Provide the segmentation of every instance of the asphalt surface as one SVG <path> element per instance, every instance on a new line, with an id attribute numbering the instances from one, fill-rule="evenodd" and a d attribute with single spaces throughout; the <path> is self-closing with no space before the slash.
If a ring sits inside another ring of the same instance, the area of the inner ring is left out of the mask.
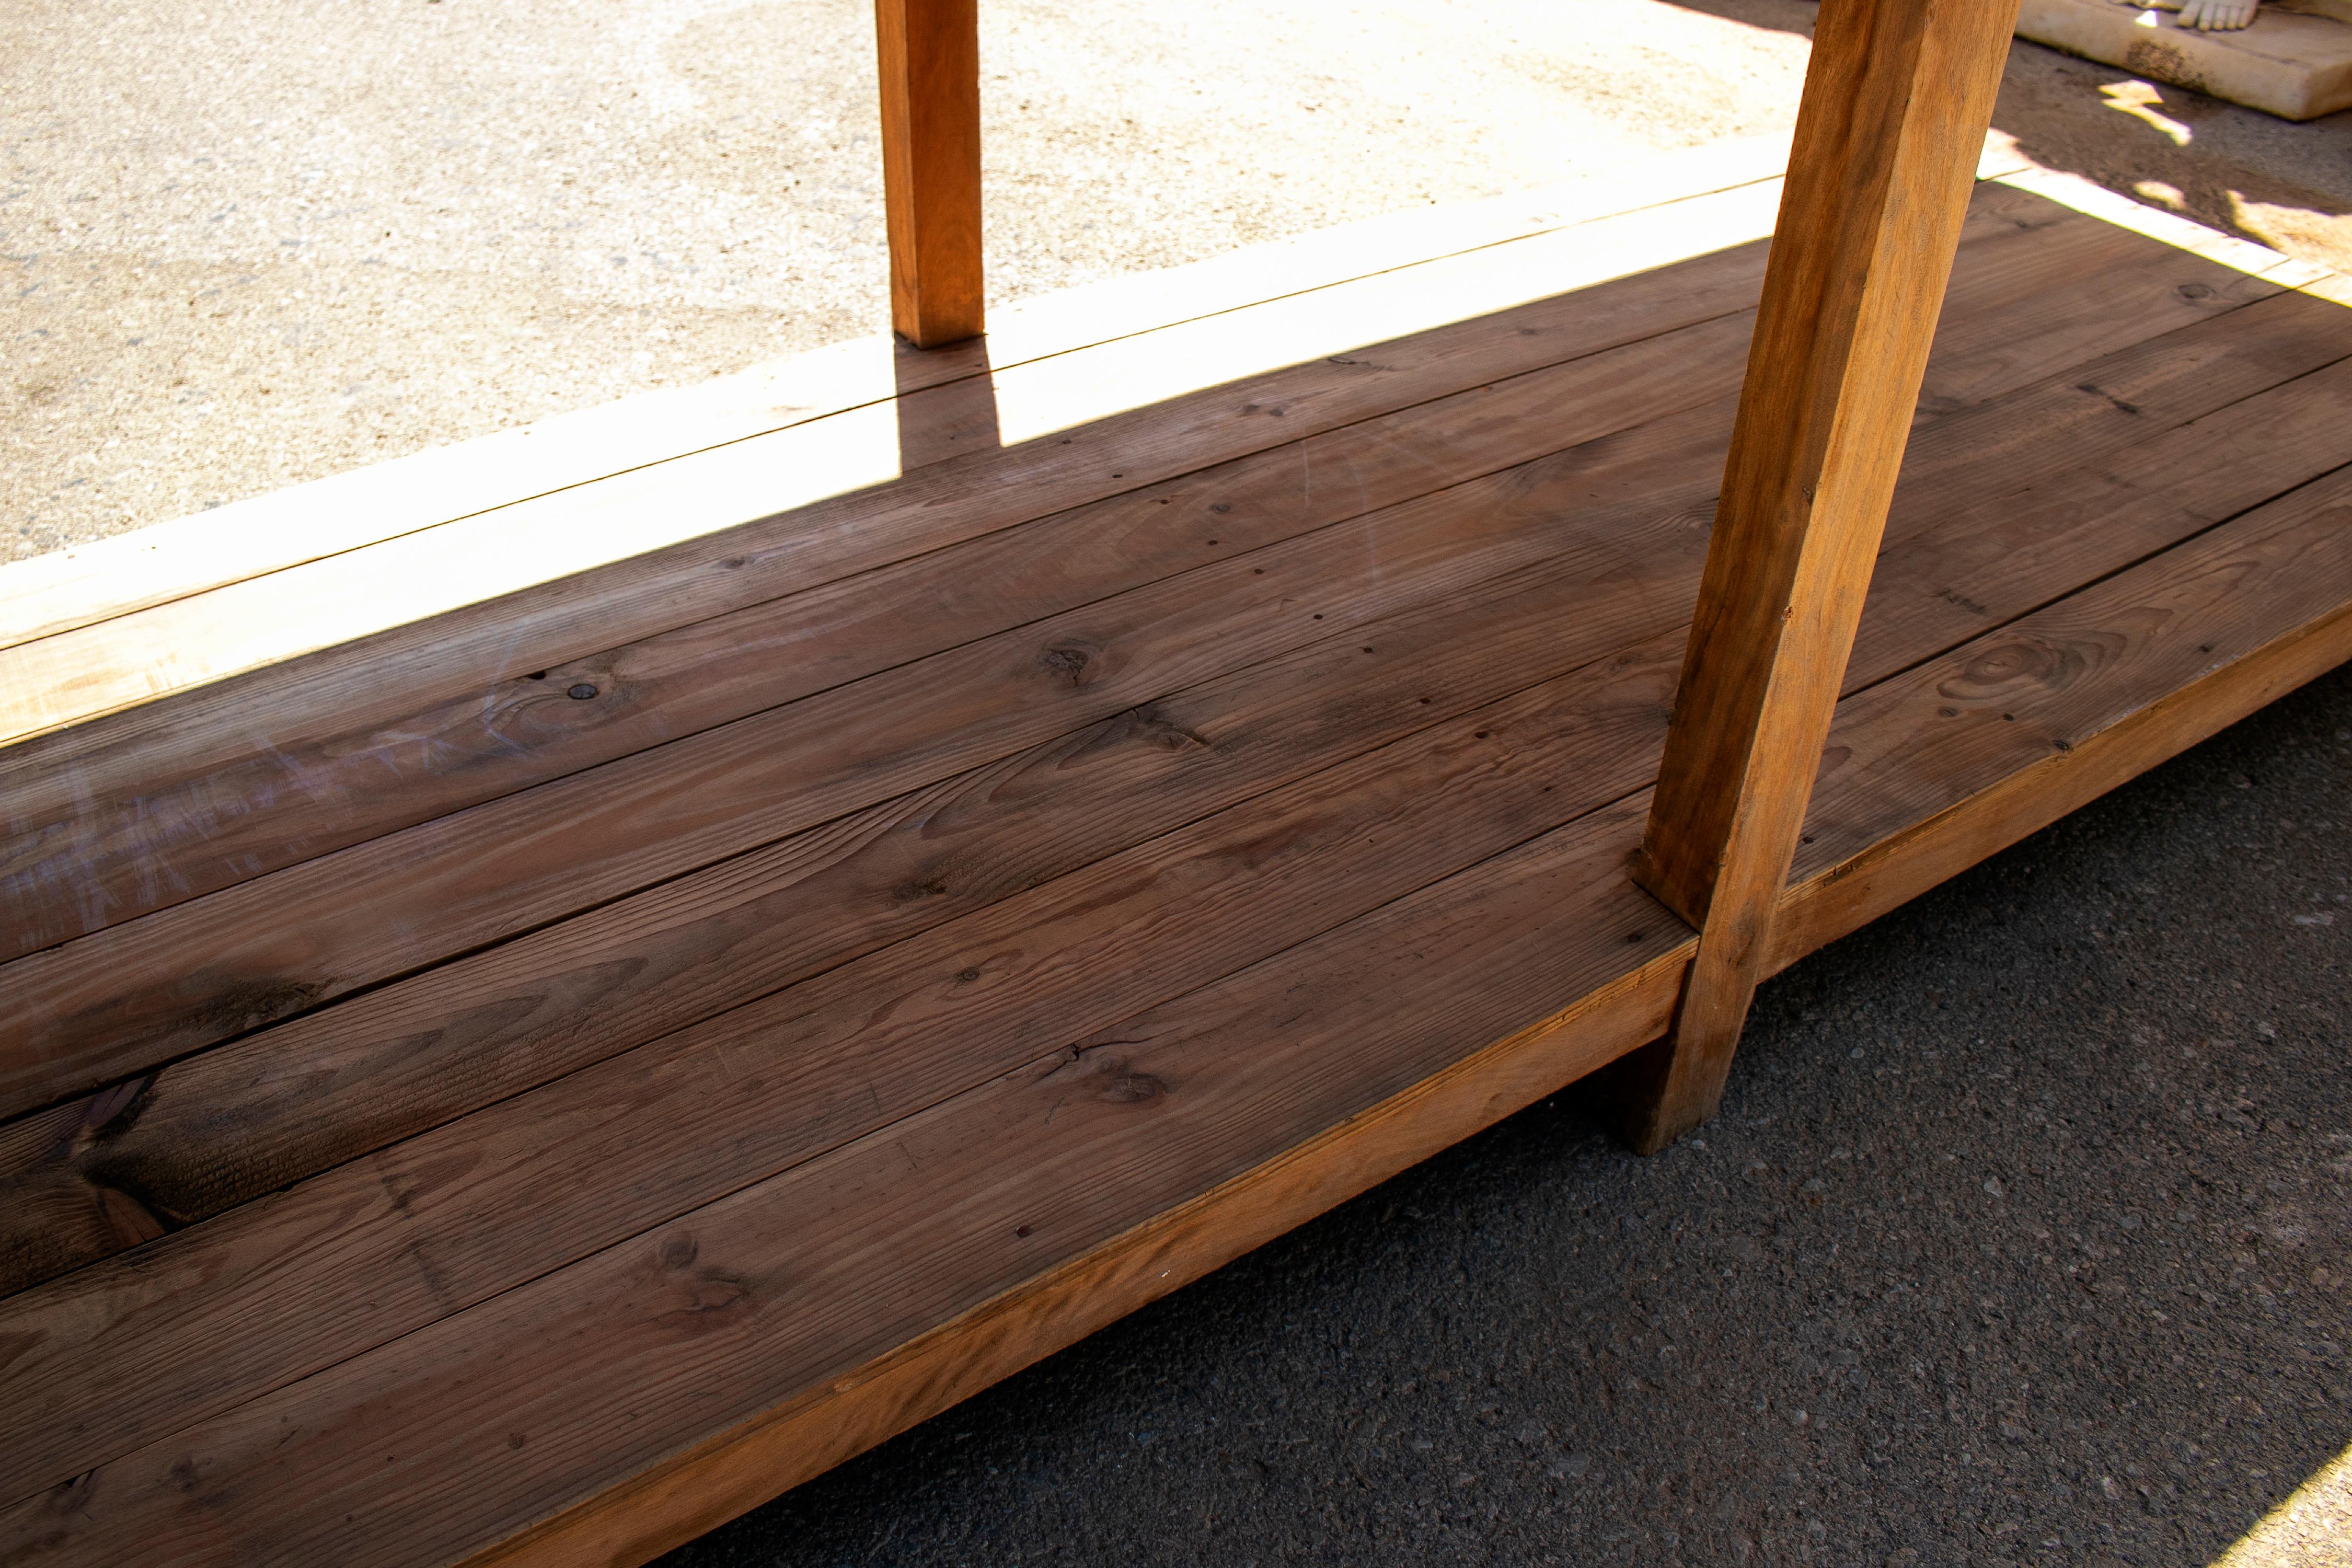
<path id="1" fill-rule="evenodd" d="M 2352 1076 L 2345 1060 L 2352 955 L 2352 669 L 2329 677 L 1778 977 L 1759 994 L 1718 1121 L 1654 1159 L 1622 1152 L 1573 1088 L 665 1560 L 667 1568 L 1019 1564 L 2148 1564 L 2279 1568 L 2352 1563 L 2352 1474 L 2242 1545 L 2247 1531 L 2352 1443 Z"/>

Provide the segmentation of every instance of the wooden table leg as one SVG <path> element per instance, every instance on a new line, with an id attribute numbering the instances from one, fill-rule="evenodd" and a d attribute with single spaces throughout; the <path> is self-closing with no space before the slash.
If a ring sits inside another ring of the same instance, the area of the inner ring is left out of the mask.
<path id="1" fill-rule="evenodd" d="M 984 330 L 982 247 L 978 34 L 976 0 L 876 0 L 885 181 L 894 329 L 915 346 L 926 348 L 977 336 Z"/>
<path id="2" fill-rule="evenodd" d="M 1763 959 L 1770 912 L 1786 879 L 1872 572 L 2018 7 L 2018 0 L 1823 0 L 1715 527 L 1636 880 L 1703 933 L 1670 1036 L 1633 1065 L 1628 1137 L 1643 1152 L 1662 1147 L 1714 1114 Z"/>

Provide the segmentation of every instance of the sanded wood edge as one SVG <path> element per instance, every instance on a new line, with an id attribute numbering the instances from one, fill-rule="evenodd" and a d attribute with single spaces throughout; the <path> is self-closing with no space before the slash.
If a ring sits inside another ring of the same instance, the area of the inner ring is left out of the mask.
<path id="1" fill-rule="evenodd" d="M 1783 894 L 1774 918 L 1766 973 L 1774 973 L 1916 897 L 2352 658 L 2352 604 L 2347 604 L 2147 705 L 2061 752 L 2053 754 L 1792 887 Z"/>
<path id="2" fill-rule="evenodd" d="M 1695 938 L 1579 999 L 1552 1017 L 1511 1035 L 1275 1158 L 1004 1293 L 861 1367 L 467 1561 L 479 1568 L 521 1564 L 639 1564 L 853 1458 L 1302 1224 L 1654 1039 L 1664 1029 Z"/>
<path id="3" fill-rule="evenodd" d="M 652 391 L 311 480 L 100 541 L 0 565 L 0 648 L 5 648 L 774 431 L 882 403 L 902 395 L 1495 246 L 1779 178 L 1787 155 L 1786 135 L 1747 138 L 1638 159 L 1603 173 L 1507 195 L 1384 215 L 1168 268 L 1054 291 L 999 310 L 984 344 L 920 353 L 879 332 L 755 365 L 696 385 Z M 2009 166 L 1988 159 L 1988 174 Z"/>

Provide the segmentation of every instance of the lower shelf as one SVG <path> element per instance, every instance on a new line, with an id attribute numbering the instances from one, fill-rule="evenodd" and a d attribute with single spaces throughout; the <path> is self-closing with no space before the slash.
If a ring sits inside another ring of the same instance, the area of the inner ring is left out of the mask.
<path id="1" fill-rule="evenodd" d="M 938 1120 L 962 1177 L 985 1179 L 1006 1109 L 1043 1095 L 1084 1110 L 1067 1164 L 957 1213 L 962 1236 L 1020 1233 L 1040 1194 L 1105 1226 L 1121 1210 L 1148 1217 L 485 1556 L 481 1562 L 641 1562 L 861 1452 L 1659 1037 L 1667 1022 L 1694 939 L 1622 875 L 1643 829 L 1645 792 L 1122 1028 L 1076 1061 L 1041 1063 L 1035 1078 L 997 1085 Z M 1785 967 L 2352 658 L 2352 476 L 2314 485 L 1842 704 L 1800 863 L 1778 920 L 1773 967 Z M 1270 1090 L 1343 1055 L 1364 1103 L 1267 1157 L 1179 1197 L 1118 1180 L 1160 1149 L 1201 1171 L 1244 1164 L 1237 1131 L 1290 1098 Z M 1124 1108 L 1154 1100 L 1162 1082 L 1184 1089 L 1144 1131 Z M 1576 997 L 1547 1016 L 1545 998 Z"/>

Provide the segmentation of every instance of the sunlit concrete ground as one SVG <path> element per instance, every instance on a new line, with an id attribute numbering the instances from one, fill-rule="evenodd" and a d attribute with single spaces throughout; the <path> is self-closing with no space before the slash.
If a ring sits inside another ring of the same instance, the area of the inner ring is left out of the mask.
<path id="1" fill-rule="evenodd" d="M 2084 1562 L 2269 1567 L 2351 1562 L 2351 1094 L 2344 1068 L 2352 922 L 2352 679 L 2337 678 L 1781 980 L 1764 996 L 1723 1121 L 1658 1162 L 1620 1155 L 1566 1095 L 688 1552 L 692 1564 L 835 1563 Z M 1 291 L 0 559 L 58 547 L 366 462 L 878 329 L 886 316 L 867 7 L 858 0 L 0 0 Z M 1798 0 L 1400 0 L 1347 6 L 984 0 L 991 284 L 999 300 L 1403 207 L 1528 187 L 1640 153 L 1777 130 L 1792 117 L 1811 9 Z M 2297 128 L 2021 44 L 1996 121 L 2030 157 L 2294 253 L 2352 267 L 2352 116 Z"/>
<path id="2" fill-rule="evenodd" d="M 879 329 L 887 321 L 868 5 L 843 0 L 0 0 L 0 561 L 53 549 L 372 461 Z M 1778 129 L 1792 119 L 1812 10 L 1798 0 L 1394 0 L 1348 5 L 1204 0 L 987 0 L 983 6 L 990 288 L 1000 301 L 1402 207 L 1522 189 L 1644 153 Z M 2352 116 L 2299 128 L 2020 45 L 1998 121 L 2032 156 L 2304 255 L 2352 261 Z"/>

